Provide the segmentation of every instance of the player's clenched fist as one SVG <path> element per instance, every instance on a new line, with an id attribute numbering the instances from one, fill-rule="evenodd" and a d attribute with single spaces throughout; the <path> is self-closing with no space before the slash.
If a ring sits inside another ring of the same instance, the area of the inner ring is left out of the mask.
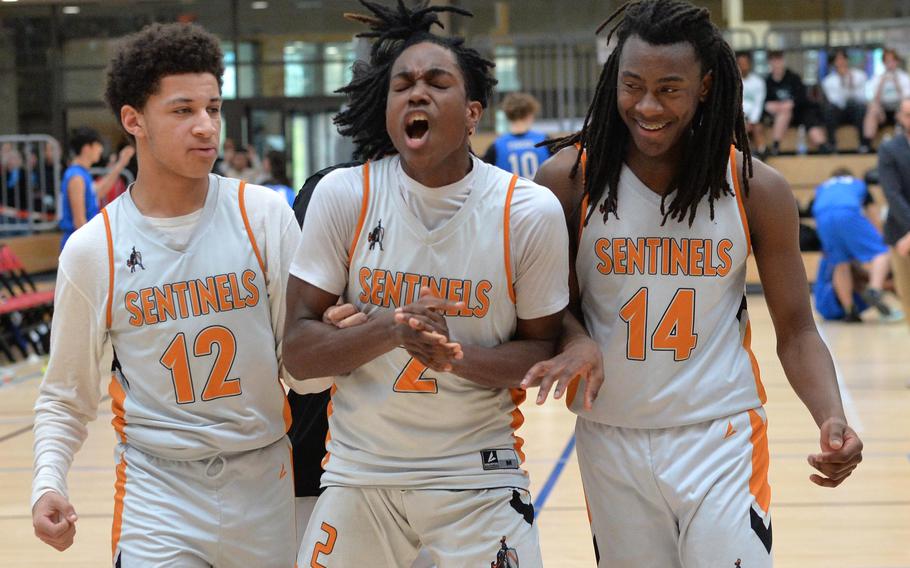
<path id="1" fill-rule="evenodd" d="M 35 504 L 33 511 L 33 523 L 35 534 L 39 539 L 60 551 L 66 550 L 73 542 L 76 531 L 76 522 L 78 518 L 73 507 L 66 498 L 55 492 L 51 491 L 44 494 Z"/>

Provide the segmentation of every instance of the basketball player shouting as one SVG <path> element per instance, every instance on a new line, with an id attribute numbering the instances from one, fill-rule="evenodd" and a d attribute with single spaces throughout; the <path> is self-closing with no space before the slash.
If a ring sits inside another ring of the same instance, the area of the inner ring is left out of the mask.
<path id="1" fill-rule="evenodd" d="M 535 363 L 552 355 L 568 296 L 567 235 L 559 203 L 548 190 L 482 162 L 469 152 L 469 135 L 479 121 L 495 82 L 490 73 L 492 65 L 457 39 L 429 33 L 439 11 L 466 12 L 448 7 L 407 9 L 402 1 L 392 8 L 364 1 L 371 14 L 355 17 L 372 27 L 364 36 L 376 38 L 369 62 L 356 63 L 353 81 L 342 90 L 350 96 L 350 107 L 336 118 L 343 135 L 353 135 L 359 156 L 372 160 L 363 166 L 333 170 L 317 185 L 304 223 L 302 244 L 291 269 L 284 351 L 289 371 L 298 379 L 334 375 L 323 487 L 300 548 L 298 564 L 330 567 L 410 565 L 420 545 L 427 548 L 439 567 L 488 566 L 502 550 L 502 536 L 524 567 L 540 566 L 540 552 L 517 429 L 524 420 L 518 408 L 524 393 L 516 389 L 525 372 Z M 367 323 L 342 330 L 321 322 L 321 315 L 341 297 L 368 315 Z"/>

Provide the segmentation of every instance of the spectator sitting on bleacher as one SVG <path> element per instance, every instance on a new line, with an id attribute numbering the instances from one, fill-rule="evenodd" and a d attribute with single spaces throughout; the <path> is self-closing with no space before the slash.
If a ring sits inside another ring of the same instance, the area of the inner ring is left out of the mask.
<path id="1" fill-rule="evenodd" d="M 93 128 L 82 127 L 74 130 L 70 135 L 69 145 L 74 157 L 70 166 L 65 170 L 61 184 L 62 196 L 62 212 L 59 226 L 63 233 L 61 244 L 61 250 L 72 233 L 86 223 L 100 211 L 98 195 L 106 196 L 123 170 L 127 165 L 135 152 L 132 146 L 127 146 L 121 151 L 117 160 L 100 180 L 94 181 L 89 169 L 100 160 L 104 149 L 100 136 Z"/>
<path id="2" fill-rule="evenodd" d="M 864 134 L 866 139 L 874 140 L 880 127 L 895 124 L 895 114 L 902 98 L 910 96 L 910 75 L 904 70 L 900 68 L 901 60 L 894 49 L 884 49 L 882 56 L 884 70 L 876 74 L 867 82 L 866 93 L 869 102 L 864 122 Z"/>
<path id="3" fill-rule="evenodd" d="M 766 96 L 764 110 L 772 120 L 772 146 L 769 153 L 776 156 L 780 151 L 780 143 L 791 124 L 804 126 L 807 131 L 809 142 L 822 153 L 828 153 L 827 139 L 817 106 L 807 98 L 805 86 L 800 76 L 786 66 L 783 51 L 771 51 L 768 56 L 771 72 L 766 78 Z"/>
<path id="4" fill-rule="evenodd" d="M 860 314 L 866 306 L 856 301 L 854 295 L 857 288 L 851 269 L 851 263 L 860 261 L 869 275 L 869 279 L 861 294 L 864 303 L 875 307 L 883 317 L 890 318 L 895 315 L 882 297 L 884 287 L 890 268 L 890 254 L 881 234 L 864 214 L 865 207 L 873 202 L 866 185 L 862 180 L 855 178 L 849 170 L 842 168 L 833 172 L 832 177 L 816 187 L 812 209 L 823 252 L 823 260 L 820 266 L 817 282 L 830 281 L 837 300 L 844 313 L 843 320 L 850 322 L 861 322 Z M 827 318 L 832 319 L 824 310 L 831 305 L 816 305 L 819 312 Z"/>
<path id="5" fill-rule="evenodd" d="M 843 49 L 837 49 L 832 56 L 833 70 L 822 80 L 822 88 L 826 101 L 823 107 L 824 118 L 829 142 L 833 149 L 837 149 L 836 129 L 843 124 L 849 124 L 856 128 L 860 140 L 859 153 L 867 153 L 871 151 L 870 141 L 863 134 L 863 123 L 866 112 L 866 103 L 865 90 L 868 77 L 864 71 L 850 67 L 847 52 Z"/>
<path id="6" fill-rule="evenodd" d="M 743 51 L 736 54 L 738 64 L 743 81 L 743 109 L 747 131 L 757 155 L 764 155 L 766 148 L 764 137 L 764 129 L 761 123 L 766 94 L 766 81 L 752 70 L 753 60 L 751 52 Z"/>

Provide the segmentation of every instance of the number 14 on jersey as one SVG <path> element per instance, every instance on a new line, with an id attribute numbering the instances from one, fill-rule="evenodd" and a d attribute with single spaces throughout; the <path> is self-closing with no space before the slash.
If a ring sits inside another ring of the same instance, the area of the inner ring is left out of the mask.
<path id="1" fill-rule="evenodd" d="M 694 330 L 695 318 L 695 289 L 684 288 L 677 291 L 651 335 L 650 347 L 651 351 L 673 351 L 675 361 L 687 360 L 696 346 L 698 337 Z M 631 360 L 645 361 L 647 356 L 647 345 L 649 294 L 648 288 L 642 287 L 622 307 L 619 312 L 620 317 L 627 325 L 627 358 Z"/>

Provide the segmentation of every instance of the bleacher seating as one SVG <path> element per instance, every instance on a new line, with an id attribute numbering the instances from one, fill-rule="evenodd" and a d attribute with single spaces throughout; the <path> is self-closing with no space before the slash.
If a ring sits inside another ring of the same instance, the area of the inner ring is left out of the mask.
<path id="1" fill-rule="evenodd" d="M 11 248 L 5 245 L 0 245 L 0 351 L 10 362 L 33 355 L 42 355 L 47 353 L 49 348 L 49 330 L 53 309 L 54 289 L 40 289 Z"/>

